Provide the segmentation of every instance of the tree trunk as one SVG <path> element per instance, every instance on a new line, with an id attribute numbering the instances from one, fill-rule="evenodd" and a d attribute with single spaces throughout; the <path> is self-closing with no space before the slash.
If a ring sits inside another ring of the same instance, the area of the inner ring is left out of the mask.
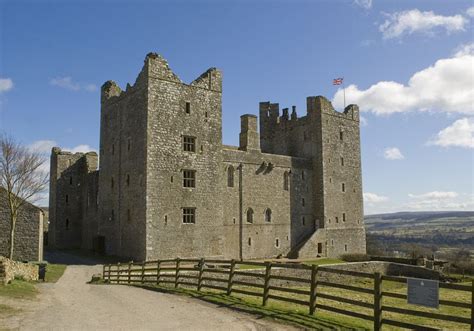
<path id="1" fill-rule="evenodd" d="M 13 261 L 14 247 L 14 240 L 15 232 L 16 218 L 15 216 L 11 216 L 11 221 L 10 238 L 10 242 L 9 259 L 12 259 Z"/>

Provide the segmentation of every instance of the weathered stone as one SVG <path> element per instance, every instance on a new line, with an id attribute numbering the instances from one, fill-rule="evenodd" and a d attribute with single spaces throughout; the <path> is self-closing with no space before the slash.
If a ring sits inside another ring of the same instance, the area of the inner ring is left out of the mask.
<path id="1" fill-rule="evenodd" d="M 290 117 L 287 108 L 280 117 L 279 105 L 266 102 L 260 104 L 260 135 L 257 129 L 257 118 L 253 115 L 242 115 L 239 147 L 222 145 L 222 73 L 212 67 L 190 84 L 185 84 L 173 73 L 164 59 L 156 53 L 149 53 L 133 86 L 127 86 L 125 92 L 112 81 L 103 84 L 101 101 L 100 170 L 96 171 L 97 156 L 67 153 L 53 148 L 51 168 L 50 232 L 54 229 L 56 247 L 103 248 L 107 253 L 137 260 L 180 257 L 212 257 L 257 258 L 282 256 L 338 256 L 345 253 L 365 253 L 365 235 L 363 223 L 359 125 L 358 107 L 350 104 L 343 113 L 336 112 L 325 97 L 308 97 L 307 102 L 307 115 L 298 118 L 294 106 Z M 183 187 L 184 174 L 195 173 L 195 187 Z M 185 223 L 185 207 L 195 211 L 195 224 Z M 184 148 L 184 139 L 194 139 L 194 147 Z M 99 201 L 92 209 L 86 201 Z M 73 203 L 64 204 L 66 193 Z M 71 176 L 77 181 L 77 185 L 69 185 Z M 68 219 L 69 229 L 64 228 Z"/>

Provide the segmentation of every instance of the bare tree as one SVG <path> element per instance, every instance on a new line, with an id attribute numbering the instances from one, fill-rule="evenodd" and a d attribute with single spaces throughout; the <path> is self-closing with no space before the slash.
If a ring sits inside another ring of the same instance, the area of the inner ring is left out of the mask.
<path id="1" fill-rule="evenodd" d="M 19 213 L 27 202 L 33 203 L 38 199 L 38 195 L 45 189 L 48 182 L 48 174 L 41 171 L 41 167 L 45 161 L 42 155 L 23 146 L 10 137 L 3 134 L 0 138 L 0 185 L 5 191 L 10 217 L 10 229 L 9 258 L 13 260 L 14 247 L 15 229 L 16 223 Z"/>

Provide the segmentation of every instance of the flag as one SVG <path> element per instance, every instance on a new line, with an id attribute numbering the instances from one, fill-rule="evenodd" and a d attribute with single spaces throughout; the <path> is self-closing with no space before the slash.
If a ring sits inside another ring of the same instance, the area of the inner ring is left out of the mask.
<path id="1" fill-rule="evenodd" d="M 337 78 L 333 79 L 333 85 L 341 85 L 343 82 L 343 78 Z"/>

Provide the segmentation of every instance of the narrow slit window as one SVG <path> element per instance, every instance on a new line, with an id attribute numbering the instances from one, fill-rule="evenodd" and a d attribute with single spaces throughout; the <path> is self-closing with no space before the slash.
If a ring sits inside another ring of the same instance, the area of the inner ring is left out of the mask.
<path id="1" fill-rule="evenodd" d="M 114 186 L 114 179 L 115 178 L 111 177 L 111 187 L 113 190 Z"/>
<path id="2" fill-rule="evenodd" d="M 127 150 L 130 151 L 131 149 L 131 141 L 130 137 L 127 141 Z"/>
<path id="3" fill-rule="evenodd" d="M 190 102 L 186 102 L 185 106 L 185 110 L 187 114 L 190 114 L 191 110 L 191 106 Z"/>
<path id="4" fill-rule="evenodd" d="M 341 164 L 341 166 L 344 166 L 344 158 L 342 157 L 340 158 Z"/>
<path id="5" fill-rule="evenodd" d="M 234 168 L 233 166 L 229 166 L 227 170 L 227 186 L 230 187 L 234 187 Z"/>
<path id="6" fill-rule="evenodd" d="M 195 187 L 196 171 L 194 170 L 183 170 L 183 187 L 193 188 Z"/>
<path id="7" fill-rule="evenodd" d="M 67 194 L 65 196 L 65 200 L 67 206 L 69 203 L 69 195 Z"/>
<path id="8" fill-rule="evenodd" d="M 130 222 L 131 222 L 131 210 L 129 209 L 127 209 L 127 221 Z"/>
<path id="9" fill-rule="evenodd" d="M 268 223 L 272 221 L 272 213 L 271 209 L 266 209 L 265 214 L 265 222 L 269 222 Z"/>
<path id="10" fill-rule="evenodd" d="M 69 184 L 72 185 L 73 183 L 73 178 L 71 175 L 69 178 Z"/>
<path id="11" fill-rule="evenodd" d="M 345 252 L 349 251 L 348 250 L 348 245 L 346 244 L 345 243 L 344 248 Z"/>
<path id="12" fill-rule="evenodd" d="M 341 188 L 343 193 L 344 191 L 345 193 L 345 183 L 342 183 Z"/>
<path id="13" fill-rule="evenodd" d="M 344 212 L 342 215 L 342 221 L 345 222 L 346 222 L 346 215 Z"/>
<path id="14" fill-rule="evenodd" d="M 289 174 L 286 170 L 286 172 L 284 172 L 284 176 L 283 181 L 284 179 L 284 183 L 283 187 L 285 191 L 288 191 L 289 189 Z"/>
<path id="15" fill-rule="evenodd" d="M 65 226 L 67 231 L 69 228 L 69 219 L 66 219 Z"/>
<path id="16" fill-rule="evenodd" d="M 196 208 L 191 208 L 187 207 L 182 209 L 183 214 L 182 215 L 183 219 L 182 220 L 184 224 L 195 224 Z"/>
<path id="17" fill-rule="evenodd" d="M 129 186 L 130 186 L 130 176 L 128 173 L 126 176 L 126 185 Z"/>
<path id="18" fill-rule="evenodd" d="M 248 245 L 251 246 L 252 245 L 252 241 L 251 238 L 248 238 Z"/>
<path id="19" fill-rule="evenodd" d="M 115 216 L 114 209 L 111 210 L 110 220 L 113 221 L 114 221 Z"/>
<path id="20" fill-rule="evenodd" d="M 249 223 L 253 223 L 253 215 L 254 213 L 252 208 L 249 208 L 247 211 L 246 215 L 247 217 L 247 222 Z"/>
<path id="21" fill-rule="evenodd" d="M 275 240 L 275 244 L 276 248 L 279 248 L 280 246 L 279 240 L 277 237 Z"/>
<path id="22" fill-rule="evenodd" d="M 340 129 L 339 135 L 340 141 L 343 141 L 344 137 L 344 132 L 341 130 Z"/>
<path id="23" fill-rule="evenodd" d="M 196 138 L 191 136 L 183 136 L 183 150 L 187 152 L 195 152 Z"/>

